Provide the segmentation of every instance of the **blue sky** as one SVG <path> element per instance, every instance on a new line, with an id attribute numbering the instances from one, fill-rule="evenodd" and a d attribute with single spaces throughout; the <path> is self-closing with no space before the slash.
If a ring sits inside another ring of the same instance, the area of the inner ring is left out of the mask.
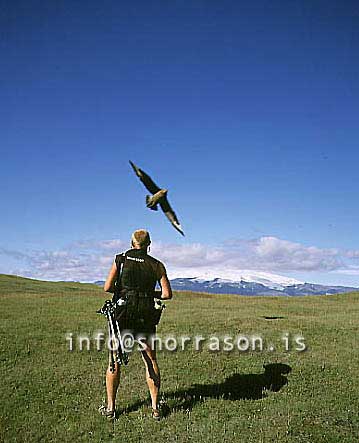
<path id="1" fill-rule="evenodd" d="M 167 261 L 168 268 L 179 272 L 186 267 L 217 267 L 211 252 L 217 251 L 218 267 L 226 265 L 228 245 L 239 245 L 229 265 L 249 269 L 260 269 L 314 282 L 359 285 L 358 135 L 359 9 L 356 2 L 276 2 L 201 1 L 67 2 L 14 1 L 3 6 L 0 16 L 0 135 L 1 165 L 0 272 L 54 279 L 90 279 L 104 275 L 117 248 L 126 247 L 132 230 L 145 226 L 152 234 L 155 252 Z M 182 239 L 162 215 L 144 208 L 145 192 L 128 165 L 129 158 L 153 176 L 159 185 L 169 188 L 169 197 L 187 235 Z M 193 256 L 193 251 L 205 257 L 200 264 Z"/>

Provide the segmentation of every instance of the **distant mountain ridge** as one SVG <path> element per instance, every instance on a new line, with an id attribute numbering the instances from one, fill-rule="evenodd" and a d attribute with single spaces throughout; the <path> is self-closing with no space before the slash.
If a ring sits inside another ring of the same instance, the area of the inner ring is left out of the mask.
<path id="1" fill-rule="evenodd" d="M 328 295 L 356 291 L 359 289 L 354 287 L 325 285 L 303 282 L 290 278 L 264 272 L 250 271 L 237 271 L 235 276 L 240 278 L 234 280 L 226 278 L 213 277 L 213 274 L 206 274 L 196 277 L 182 277 L 170 279 L 173 290 L 184 291 L 202 292 L 220 294 L 229 294 L 259 296 L 275 296 L 279 295 L 284 296 L 321 295 Z M 102 286 L 105 282 L 96 280 L 95 284 Z"/>
<path id="2" fill-rule="evenodd" d="M 195 278 L 176 278 L 171 281 L 171 285 L 174 290 L 182 290 L 197 292 L 202 292 L 222 294 L 231 294 L 260 296 L 267 295 L 297 296 L 306 295 L 325 295 L 342 293 L 355 291 L 358 288 L 341 286 L 330 286 L 308 283 L 300 283 L 289 285 L 282 285 L 276 284 L 276 286 L 255 282 L 245 281 L 247 280 L 234 281 L 217 278 L 210 280 L 206 280 Z"/>

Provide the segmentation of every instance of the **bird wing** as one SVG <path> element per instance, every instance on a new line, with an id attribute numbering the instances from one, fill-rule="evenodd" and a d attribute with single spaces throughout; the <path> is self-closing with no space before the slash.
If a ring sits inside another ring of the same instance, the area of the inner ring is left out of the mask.
<path id="1" fill-rule="evenodd" d="M 176 230 L 182 234 L 184 237 L 184 233 L 175 213 L 171 207 L 167 199 L 167 197 L 163 197 L 160 201 L 160 205 L 164 213 Z"/>
<path id="2" fill-rule="evenodd" d="M 131 161 L 130 162 L 130 163 L 135 173 L 140 179 L 148 191 L 152 193 L 153 194 L 157 193 L 160 189 L 154 182 L 150 177 L 149 175 L 139 168 Z"/>

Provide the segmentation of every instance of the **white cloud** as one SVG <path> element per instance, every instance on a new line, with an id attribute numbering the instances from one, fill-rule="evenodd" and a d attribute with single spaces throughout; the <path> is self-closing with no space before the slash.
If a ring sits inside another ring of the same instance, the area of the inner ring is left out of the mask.
<path id="1" fill-rule="evenodd" d="M 292 271 L 331 271 L 343 266 L 343 259 L 338 249 L 326 249 L 303 245 L 274 237 L 262 237 L 251 240 L 234 240 L 223 245 L 213 247 L 201 244 L 195 244 L 179 246 L 175 245 L 158 245 L 156 252 L 160 258 L 176 267 L 206 267 L 210 266 L 245 269 L 255 269 L 267 271 L 287 272 Z"/>
<path id="2" fill-rule="evenodd" d="M 359 259 L 359 250 L 347 250 L 349 251 L 345 251 L 345 256 L 352 259 Z"/>
<path id="3" fill-rule="evenodd" d="M 172 244 L 166 244 L 159 242 L 151 244 L 151 253 L 165 263 L 171 277 L 176 276 L 195 276 L 209 271 L 225 273 L 234 270 L 252 270 L 281 273 L 322 271 L 356 275 L 359 271 L 357 260 L 359 256 L 359 250 L 342 250 L 334 248 L 319 248 L 315 246 L 309 246 L 271 236 L 267 236 L 249 240 L 238 239 L 212 246 L 200 243 Z M 53 280 L 69 280 L 92 281 L 105 279 L 115 255 L 129 248 L 128 241 L 110 239 L 101 241 L 95 240 L 76 242 L 62 249 L 53 251 L 37 251 L 21 252 L 0 248 L 0 254 L 11 257 L 20 265 L 11 269 L 1 269 L 1 272 L 18 274 L 30 277 Z"/>
<path id="4" fill-rule="evenodd" d="M 346 275 L 351 276 L 358 276 L 359 274 L 359 266 L 355 267 L 354 266 L 350 266 L 347 268 L 338 269 L 334 271 L 333 272 L 333 273 Z"/>

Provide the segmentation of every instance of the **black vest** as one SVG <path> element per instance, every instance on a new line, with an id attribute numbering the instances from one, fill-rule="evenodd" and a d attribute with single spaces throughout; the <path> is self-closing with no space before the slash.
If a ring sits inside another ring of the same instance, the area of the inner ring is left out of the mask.
<path id="1" fill-rule="evenodd" d="M 159 261 L 148 255 L 145 250 L 137 249 L 130 249 L 124 253 L 116 256 L 116 263 L 119 275 L 117 284 L 120 291 L 123 292 L 134 289 L 151 294 L 155 289 L 158 278 L 158 271 Z M 121 262 L 122 264 L 122 270 L 121 267 Z"/>
<path id="2" fill-rule="evenodd" d="M 118 307 L 115 315 L 117 320 L 119 320 L 122 328 L 133 328 L 135 323 L 141 320 L 142 324 L 153 325 L 157 324 L 159 320 L 159 311 L 155 309 L 154 302 L 154 291 L 159 275 L 158 271 L 160 262 L 147 254 L 146 251 L 138 249 L 132 249 L 124 253 L 116 256 L 116 263 L 118 271 L 118 276 L 115 287 L 115 291 L 113 301 L 120 299 L 125 300 L 125 304 Z"/>

